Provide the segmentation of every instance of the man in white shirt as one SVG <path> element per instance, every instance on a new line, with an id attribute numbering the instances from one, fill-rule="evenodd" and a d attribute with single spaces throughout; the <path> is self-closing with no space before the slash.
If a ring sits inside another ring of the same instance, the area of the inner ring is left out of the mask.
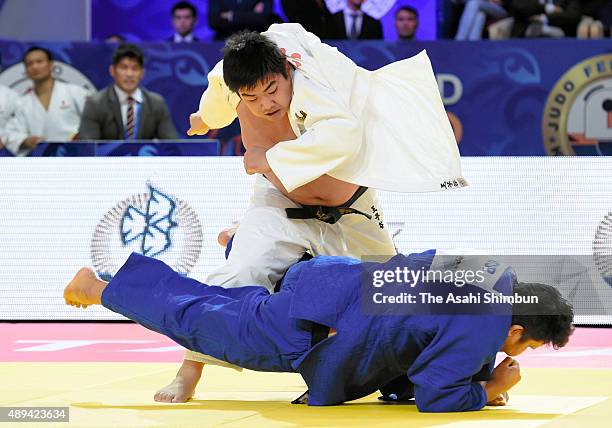
<path id="1" fill-rule="evenodd" d="M 5 129 L 9 120 L 13 117 L 17 110 L 19 101 L 19 97 L 16 92 L 5 86 L 0 85 L 0 149 L 4 148 L 5 133 Z"/>
<path id="2" fill-rule="evenodd" d="M 173 6 L 171 11 L 172 17 L 172 22 L 175 32 L 173 36 L 168 40 L 177 43 L 186 43 L 199 41 L 192 32 L 197 23 L 197 10 L 192 4 L 186 1 L 180 1 Z"/>
<path id="3" fill-rule="evenodd" d="M 227 262 L 208 275 L 207 281 L 227 288 L 259 283 L 272 292 L 276 283 L 287 269 L 307 252 L 313 255 L 344 255 L 356 258 L 369 255 L 392 256 L 396 251 L 384 222 L 384 216 L 374 188 L 398 191 L 433 191 L 464 186 L 457 147 L 428 58 L 424 53 L 373 72 L 361 68 L 297 24 L 275 24 L 265 33 L 244 33 L 233 36 L 226 42 L 223 60 L 208 75 L 209 84 L 201 99 L 199 111 L 191 116 L 190 136 L 226 126 L 238 117 L 246 150 L 244 161 L 247 174 L 258 174 L 251 203 L 234 238 Z M 207 357 L 190 352 L 174 381 L 155 395 L 157 401 L 185 402 L 192 395 Z"/>
<path id="4" fill-rule="evenodd" d="M 33 81 L 33 86 L 27 89 L 20 98 L 19 107 L 6 126 L 4 146 L 16 156 L 25 156 L 30 152 L 42 141 L 71 141 L 76 134 L 78 129 L 87 91 L 79 86 L 60 81 L 52 77 L 53 63 L 52 54 L 46 49 L 35 46 L 27 50 L 23 57 L 27 76 Z"/>

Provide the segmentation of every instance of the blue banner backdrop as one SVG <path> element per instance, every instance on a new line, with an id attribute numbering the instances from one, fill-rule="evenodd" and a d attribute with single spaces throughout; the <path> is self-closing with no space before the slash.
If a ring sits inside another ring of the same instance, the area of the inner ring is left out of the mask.
<path id="1" fill-rule="evenodd" d="M 441 88 L 442 95 L 458 138 L 462 155 L 518 155 L 573 154 L 572 148 L 579 154 L 602 154 L 596 143 L 612 140 L 612 113 L 599 112 L 606 96 L 612 99 L 612 47 L 609 41 L 550 40 L 517 40 L 502 42 L 458 42 L 450 41 L 403 43 L 375 42 L 337 42 L 338 48 L 360 65 L 370 69 L 375 69 L 427 49 Z M 174 45 L 165 43 L 145 43 L 144 47 L 147 59 L 144 86 L 163 95 L 166 99 L 179 132 L 184 133 L 188 127 L 188 115 L 197 109 L 200 96 L 207 83 L 206 75 L 220 58 L 220 43 Z M 58 59 L 81 71 L 99 89 L 109 84 L 108 66 L 114 46 L 101 43 L 44 43 Z M 238 127 L 235 123 L 232 128 L 210 133 L 207 137 L 222 139 L 221 153 L 225 155 L 240 154 L 241 150 Z M 5 65 L 17 63 L 30 44 L 0 40 L 0 50 Z M 597 102 L 588 115 L 579 113 L 582 106 L 590 108 L 586 98 L 597 88 L 604 89 L 593 97 Z M 608 126 L 589 122 L 593 116 L 603 124 L 608 116 Z M 597 131 L 588 131 L 589 126 Z M 584 99 L 579 96 L 586 92 Z"/>
<path id="2" fill-rule="evenodd" d="M 219 142 L 215 140 L 190 140 L 186 142 L 181 140 L 160 142 L 149 140 L 134 140 L 133 142 L 117 141 L 80 141 L 62 143 L 54 142 L 42 142 L 27 156 L 34 157 L 108 157 L 131 156 L 219 156 Z M 7 149 L 0 149 L 0 157 L 14 157 Z"/>

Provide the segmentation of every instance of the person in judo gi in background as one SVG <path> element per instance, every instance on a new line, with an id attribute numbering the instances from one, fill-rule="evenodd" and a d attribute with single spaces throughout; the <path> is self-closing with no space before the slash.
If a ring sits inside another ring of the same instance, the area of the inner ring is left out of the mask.
<path id="1" fill-rule="evenodd" d="M 440 305 L 429 302 L 414 306 L 412 313 L 398 314 L 394 305 L 381 305 L 376 313 L 369 313 L 363 306 L 373 283 L 368 280 L 375 271 L 392 272 L 399 268 L 421 271 L 430 270 L 437 264 L 435 250 L 407 256 L 399 254 L 384 263 L 363 262 L 345 257 L 319 256 L 291 267 L 284 278 L 279 292 L 272 294 L 263 286 L 228 288 L 206 285 L 180 275 L 160 261 L 133 253 L 109 283 L 99 280 L 91 269 L 82 268 L 64 290 L 65 303 L 76 306 L 102 305 L 172 339 L 183 346 L 252 370 L 300 373 L 309 389 L 299 400 L 312 405 L 333 405 L 360 398 L 382 389 L 388 397 L 413 398 L 418 410 L 425 412 L 453 412 L 479 410 L 487 404 L 503 405 L 507 399 L 507 391 L 520 381 L 520 365 L 512 358 L 527 349 L 551 344 L 556 348 L 564 347 L 573 331 L 573 309 L 553 286 L 518 282 L 511 267 L 500 265 L 496 271 L 485 272 L 479 285 L 439 282 L 427 283 L 422 279 L 414 283 L 418 292 L 430 291 L 438 295 L 468 296 L 478 292 L 482 295 L 512 297 L 513 303 L 466 305 L 455 303 Z M 509 356 L 494 368 L 497 351 L 505 352 Z M 402 390 L 394 389 L 398 379 L 403 379 Z M 469 255 L 460 262 L 477 264 Z M 395 290 L 398 284 L 392 283 L 389 290 Z"/>
<path id="2" fill-rule="evenodd" d="M 50 51 L 42 47 L 32 46 L 22 55 L 27 77 L 33 81 L 33 86 L 27 89 L 21 96 L 15 113 L 8 121 L 6 125 L 3 138 L 5 147 L 16 156 L 25 156 L 35 149 L 39 143 L 45 140 L 50 141 L 71 141 L 77 133 L 86 98 L 90 92 L 79 86 L 61 81 L 53 77 L 54 60 Z"/>
<path id="3" fill-rule="evenodd" d="M 226 126 L 238 117 L 246 150 L 244 164 L 247 173 L 257 175 L 250 206 L 241 220 L 227 261 L 208 276 L 205 282 L 226 287 L 259 284 L 271 291 L 287 269 L 306 253 L 314 255 L 343 255 L 358 258 L 364 255 L 394 255 L 396 250 L 384 222 L 384 216 L 375 189 L 410 192 L 443 190 L 467 185 L 462 177 L 458 150 L 428 57 L 425 53 L 371 72 L 357 66 L 345 56 L 296 24 L 274 24 L 266 33 L 244 32 L 227 39 L 223 58 L 208 75 L 208 86 L 201 99 L 198 112 L 191 116 L 190 136 Z M 183 402 L 190 398 L 201 375 L 203 362 L 217 362 L 189 351 L 175 379 L 155 394 L 155 401 Z"/>

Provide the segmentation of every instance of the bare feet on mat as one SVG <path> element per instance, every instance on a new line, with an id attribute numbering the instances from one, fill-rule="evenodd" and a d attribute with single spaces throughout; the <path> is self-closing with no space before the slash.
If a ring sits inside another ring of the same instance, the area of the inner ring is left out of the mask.
<path id="1" fill-rule="evenodd" d="M 81 268 L 65 288 L 64 293 L 64 298 L 66 304 L 82 308 L 86 308 L 90 305 L 97 304 L 101 304 L 101 295 L 103 290 L 106 285 L 106 282 L 99 280 L 92 269 L 88 268 Z"/>
<path id="2" fill-rule="evenodd" d="M 203 363 L 188 360 L 184 360 L 182 365 L 177 374 L 175 379 L 171 383 L 157 391 L 154 397 L 155 401 L 159 402 L 178 403 L 182 403 L 186 402 L 192 398 L 202 373 Z"/>

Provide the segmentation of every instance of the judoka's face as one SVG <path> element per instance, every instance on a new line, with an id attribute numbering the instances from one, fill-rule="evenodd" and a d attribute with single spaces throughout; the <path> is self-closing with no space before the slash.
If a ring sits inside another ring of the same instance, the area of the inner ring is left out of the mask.
<path id="1" fill-rule="evenodd" d="M 136 59 L 127 57 L 122 59 L 115 65 L 110 65 L 110 73 L 118 87 L 125 92 L 129 94 L 133 93 L 139 86 L 144 74 L 144 69 Z"/>
<path id="2" fill-rule="evenodd" d="M 254 88 L 240 88 L 239 93 L 242 100 L 251 113 L 257 117 L 272 121 L 279 121 L 286 117 L 288 113 L 292 97 L 292 88 L 291 69 L 287 64 L 287 79 L 281 74 L 272 74 L 258 83 Z"/>
<path id="3" fill-rule="evenodd" d="M 509 330 L 506 340 L 501 350 L 509 356 L 516 356 L 521 354 L 528 348 L 536 349 L 544 344 L 544 341 L 540 341 L 532 339 L 523 339 L 524 327 L 520 325 L 512 325 Z"/>
<path id="4" fill-rule="evenodd" d="M 53 61 L 49 60 L 49 59 L 44 51 L 34 50 L 25 57 L 24 62 L 26 69 L 26 73 L 31 80 L 36 81 L 43 81 L 51 77 L 53 66 Z"/>

